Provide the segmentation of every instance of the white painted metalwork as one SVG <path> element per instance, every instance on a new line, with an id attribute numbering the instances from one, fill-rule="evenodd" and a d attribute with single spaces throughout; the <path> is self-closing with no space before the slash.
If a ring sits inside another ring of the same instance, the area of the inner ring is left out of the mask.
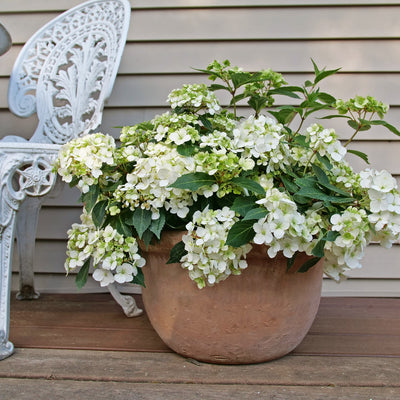
<path id="1" fill-rule="evenodd" d="M 10 110 L 18 116 L 25 117 L 37 112 L 39 123 L 30 141 L 16 136 L 7 136 L 0 143 L 0 360 L 12 354 L 13 346 L 8 339 L 11 269 L 14 235 L 16 234 L 20 258 L 20 299 L 35 299 L 39 294 L 34 291 L 33 272 L 33 256 L 38 214 L 45 194 L 49 193 L 56 183 L 56 177 L 52 170 L 52 164 L 61 145 L 75 137 L 89 133 L 101 123 L 104 103 L 111 93 L 126 40 L 130 17 L 130 4 L 128 0 L 90 0 L 67 11 L 48 23 L 29 39 L 21 51 L 15 63 L 10 79 L 8 98 Z M 128 315 L 137 315 L 139 308 L 114 288 L 110 288 L 110 292 Z"/>

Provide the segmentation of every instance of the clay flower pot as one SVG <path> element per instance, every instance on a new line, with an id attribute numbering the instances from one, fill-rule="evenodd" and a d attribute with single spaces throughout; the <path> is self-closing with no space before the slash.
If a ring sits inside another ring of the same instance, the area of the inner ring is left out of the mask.
<path id="1" fill-rule="evenodd" d="M 294 272 L 308 259 L 306 255 L 299 255 L 290 272 L 286 272 L 286 258 L 279 254 L 273 260 L 268 257 L 264 246 L 254 246 L 247 258 L 249 266 L 238 276 L 232 276 L 220 283 L 200 290 L 180 264 L 166 264 L 170 249 L 181 240 L 182 232 L 165 232 L 160 244 L 150 246 L 143 254 L 148 264 L 143 268 L 146 286 L 143 290 L 144 306 L 152 325 L 163 341 L 176 352 L 184 356 L 207 362 L 226 364 L 242 364 L 262 362 L 282 357 L 294 349 L 305 337 L 316 315 L 320 299 L 322 280 L 322 266 L 321 262 L 305 273 Z"/>

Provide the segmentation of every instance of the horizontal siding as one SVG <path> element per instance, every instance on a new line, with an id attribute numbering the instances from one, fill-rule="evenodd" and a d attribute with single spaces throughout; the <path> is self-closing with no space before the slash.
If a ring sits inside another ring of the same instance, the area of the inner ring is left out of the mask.
<path id="1" fill-rule="evenodd" d="M 113 92 L 105 109 L 103 123 L 97 130 L 117 136 L 121 125 L 131 125 L 148 119 L 167 110 L 166 97 L 170 90 L 185 83 L 207 81 L 191 68 L 204 68 L 213 59 L 230 59 L 233 64 L 252 70 L 269 67 L 283 73 L 292 84 L 302 83 L 312 71 L 311 57 L 320 67 L 341 68 L 341 72 L 324 83 L 324 89 L 332 92 L 338 97 L 371 94 L 392 106 L 387 121 L 400 127 L 400 56 L 398 38 L 400 34 L 400 1 L 352 0 L 193 0 L 131 0 L 132 16 L 128 39 Z M 53 3 L 46 0 L 0 1 L 0 20 L 10 32 L 14 43 L 10 51 L 1 57 L 0 72 L 0 137 L 9 134 L 17 134 L 29 139 L 36 126 L 37 120 L 35 116 L 25 119 L 15 118 L 7 109 L 7 85 L 13 64 L 23 44 L 35 31 L 62 11 L 80 3 L 80 0 L 59 0 Z M 77 190 L 64 185 L 57 197 L 47 198 L 40 216 L 35 264 L 37 288 L 43 292 L 76 292 L 73 274 L 66 279 L 63 267 L 65 258 L 66 232 L 72 223 L 79 221 L 80 209 Z M 349 280 L 339 285 L 330 280 L 324 279 L 323 295 L 356 296 L 370 295 L 383 296 L 400 296 L 400 245 L 387 251 L 375 245 L 369 247 L 362 268 L 351 273 Z M 353 147 L 369 154 L 373 167 L 388 169 L 400 180 L 400 139 L 380 127 L 361 133 Z M 328 125 L 336 129 L 341 139 L 346 140 L 350 134 L 340 120 L 331 120 Z M 103 291 L 91 279 L 84 291 Z M 360 159 L 352 159 L 352 163 L 357 170 L 366 166 Z M 16 255 L 14 261 L 13 288 L 17 288 Z M 243 105 L 241 111 L 245 114 L 249 111 Z"/>
<path id="2" fill-rule="evenodd" d="M 344 8 L 338 7 L 267 7 L 254 9 L 241 7 L 237 8 L 165 9 L 138 9 L 132 12 L 131 24 L 128 36 L 128 41 L 157 41 L 240 40 L 303 39 L 378 38 L 395 38 L 400 36 L 400 27 L 398 23 L 400 16 L 400 7 L 395 5 L 382 6 L 348 7 Z M 2 22 L 9 32 L 15 43 L 23 43 L 38 29 L 59 14 L 54 11 L 44 13 L 0 13 Z M 376 23 L 371 23 L 372 19 L 385 22 L 384 24 Z"/>

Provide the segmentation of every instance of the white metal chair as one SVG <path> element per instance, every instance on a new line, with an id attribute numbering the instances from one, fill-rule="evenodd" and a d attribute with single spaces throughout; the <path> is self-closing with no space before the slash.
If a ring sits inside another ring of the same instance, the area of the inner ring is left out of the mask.
<path id="1" fill-rule="evenodd" d="M 36 112 L 39 122 L 35 132 L 29 141 L 17 136 L 9 136 L 0 141 L 0 349 L 0 360 L 7 357 L 13 353 L 13 344 L 8 341 L 11 275 L 13 244 L 16 235 L 20 258 L 20 299 L 36 299 L 38 295 L 34 288 L 33 260 L 37 222 L 44 195 L 50 192 L 56 183 L 56 177 L 52 170 L 52 165 L 62 144 L 76 137 L 93 131 L 101 122 L 104 103 L 111 93 L 126 40 L 130 17 L 130 4 L 128 0 L 90 0 L 63 13 L 40 29 L 25 45 L 15 63 L 10 79 L 8 98 L 10 110 L 18 116 L 27 117 Z M 131 296 L 121 296 L 114 286 L 109 290 L 128 316 L 136 315 L 140 312 Z"/>

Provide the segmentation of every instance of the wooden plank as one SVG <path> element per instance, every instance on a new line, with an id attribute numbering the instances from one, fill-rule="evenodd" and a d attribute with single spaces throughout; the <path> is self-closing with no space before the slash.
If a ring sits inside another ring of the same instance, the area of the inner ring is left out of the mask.
<path id="1" fill-rule="evenodd" d="M 35 393 L 35 398 L 39 400 L 51 398 L 72 398 L 76 400 L 81 400 L 94 397 L 98 400 L 107 400 L 111 398 L 115 400 L 124 400 L 128 398 L 147 400 L 161 399 L 166 400 L 174 400 L 178 399 L 195 400 L 202 398 L 212 400 L 236 399 L 241 400 L 260 398 L 279 400 L 286 400 L 291 397 L 300 400 L 333 400 L 342 399 L 353 400 L 366 399 L 393 400 L 400 393 L 398 388 L 387 387 L 383 388 L 369 387 L 351 387 L 347 388 L 330 386 L 322 387 L 247 385 L 239 383 L 234 385 L 173 384 L 153 383 L 137 383 L 133 384 L 121 382 L 57 381 L 30 380 L 10 378 L 2 378 L 2 394 L 10 399 L 22 399 L 21 394 L 28 393 Z"/>
<path id="2" fill-rule="evenodd" d="M 398 390 L 399 386 L 398 373 L 400 369 L 400 358 L 372 357 L 287 356 L 273 362 L 242 366 L 216 365 L 201 363 L 194 363 L 173 353 L 122 352 L 32 349 L 17 349 L 16 354 L 0 362 L 0 378 L 12 378 L 47 379 L 51 376 L 55 381 L 83 379 L 94 381 L 145 383 L 162 382 L 172 384 L 197 383 L 208 384 L 223 384 L 232 385 L 240 382 L 251 385 L 277 385 L 349 387 L 353 386 L 376 387 L 394 387 Z"/>
<path id="3" fill-rule="evenodd" d="M 108 294 L 100 294 L 64 295 L 48 294 L 33 302 L 21 302 L 13 299 L 11 306 L 10 337 L 16 347 L 80 349 L 124 351 L 170 351 L 161 341 L 152 328 L 145 314 L 139 317 L 130 319 L 126 318 L 119 307 Z M 400 356 L 400 315 L 398 311 L 400 299 L 354 299 L 350 298 L 336 299 L 323 298 L 315 322 L 304 340 L 292 354 L 319 355 Z M 93 310 L 101 310 L 101 319 Z M 141 306 L 141 299 L 136 296 Z M 69 335 L 64 335 L 67 330 Z"/>
<path id="4" fill-rule="evenodd" d="M 379 7 L 305 7 L 239 8 L 213 8 L 211 13 L 210 8 L 196 9 L 136 9 L 132 14 L 128 40 L 147 41 L 204 40 L 301 39 L 373 38 L 394 38 L 399 36 L 399 29 L 398 22 L 400 15 L 400 7 L 393 5 L 384 5 Z M 55 17 L 60 13 L 52 12 L 44 13 L 4 13 L 1 21 L 10 33 L 14 43 L 24 43 L 35 32 L 46 23 Z M 237 21 L 240 21 L 241 29 L 237 29 Z"/>
<path id="5" fill-rule="evenodd" d="M 324 296 L 335 297 L 337 296 L 342 297 L 352 296 L 353 297 L 363 297 L 367 296 L 376 297 L 400 297 L 399 280 L 391 279 L 351 279 L 344 281 L 339 284 L 330 279 L 324 279 L 323 282 L 322 292 Z"/>

